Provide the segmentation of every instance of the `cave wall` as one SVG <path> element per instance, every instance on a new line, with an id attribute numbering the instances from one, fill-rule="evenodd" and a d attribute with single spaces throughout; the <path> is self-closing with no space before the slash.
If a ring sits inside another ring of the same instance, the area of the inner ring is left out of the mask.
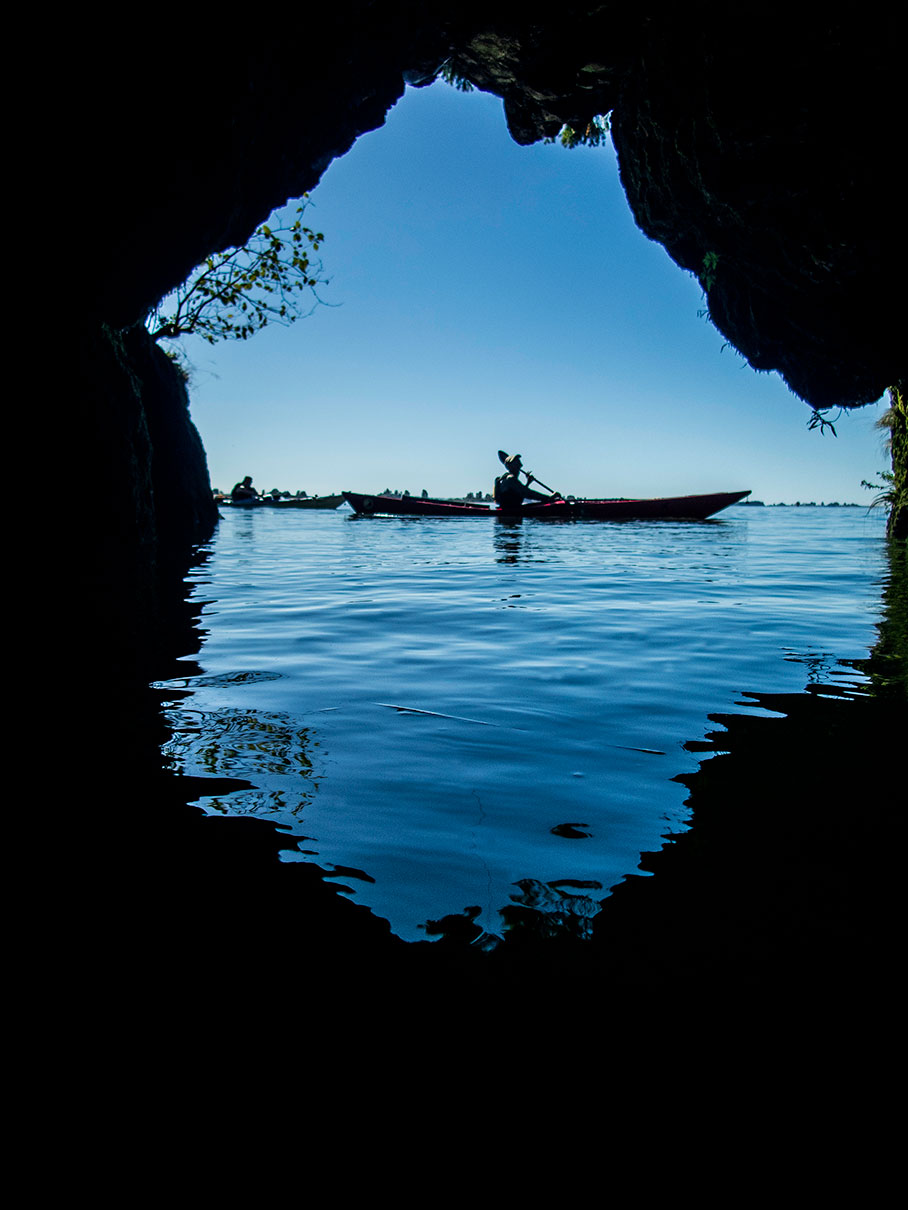
<path id="1" fill-rule="evenodd" d="M 202 442 L 190 418 L 187 388 L 182 372 L 140 326 L 122 332 L 101 325 L 84 327 L 81 343 L 81 371 L 84 379 L 79 411 L 59 432 L 70 456 L 76 455 L 77 472 L 71 479 L 73 547 L 78 553 L 78 649 L 91 667 L 101 662 L 114 684 L 135 685 L 151 679 L 171 651 L 172 622 L 182 614 L 182 580 L 193 559 L 195 546 L 210 538 L 217 520 Z"/>
<path id="2" fill-rule="evenodd" d="M 826 9 L 706 3 L 683 6 L 523 5 L 519 12 L 497 2 L 428 3 L 340 0 L 317 18 L 290 10 L 239 35 L 226 21 L 183 15 L 175 26 L 149 17 L 139 37 L 118 37 L 102 16 L 86 16 L 80 29 L 79 78 L 69 119 L 78 133 L 82 232 L 81 412 L 61 419 L 66 455 L 87 467 L 104 496 L 95 502 L 85 575 L 100 599 L 132 610 L 136 632 L 154 624 L 165 580 L 174 581 L 188 547 L 212 526 L 203 451 L 190 424 L 175 372 L 133 331 L 149 308 L 212 251 L 243 242 L 274 207 L 314 187 L 325 167 L 362 133 L 378 127 L 407 84 L 428 84 L 442 67 L 502 97 L 511 136 L 524 145 L 609 112 L 622 181 L 638 226 L 702 281 L 712 321 L 757 370 L 777 370 L 796 393 L 815 407 L 863 405 L 908 377 L 903 329 L 906 251 L 902 186 L 892 183 L 904 129 L 901 39 L 896 11 L 875 5 L 834 19 Z"/>
<path id="3" fill-rule="evenodd" d="M 898 138 L 895 124 L 904 113 L 903 82 L 892 52 L 899 42 L 893 19 L 818 21 L 816 11 L 794 5 L 780 22 L 768 20 L 765 8 L 730 6 L 704 22 L 680 5 L 660 23 L 660 38 L 649 42 L 629 72 L 612 127 L 623 183 L 638 225 L 706 285 L 710 319 L 757 370 L 777 370 L 794 392 L 817 408 L 874 402 L 905 373 L 904 306 L 900 301 L 906 266 L 902 196 L 890 186 L 890 167 Z M 709 254 L 715 268 L 704 269 Z"/>

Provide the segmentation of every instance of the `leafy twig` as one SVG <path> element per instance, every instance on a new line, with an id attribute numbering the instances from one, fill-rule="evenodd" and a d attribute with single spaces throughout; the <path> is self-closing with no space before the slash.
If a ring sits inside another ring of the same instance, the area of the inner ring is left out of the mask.
<path id="1" fill-rule="evenodd" d="M 835 425 L 832 421 L 827 420 L 824 414 L 833 409 L 827 408 L 820 409 L 814 408 L 811 417 L 807 423 L 808 430 L 813 430 L 819 428 L 821 435 L 825 433 L 827 429 L 831 431 L 833 436 L 837 436 Z M 842 409 L 837 409 L 836 420 L 842 413 Z"/>
<path id="2" fill-rule="evenodd" d="M 211 344 L 224 339 L 246 339 L 272 322 L 288 326 L 302 314 L 300 293 L 310 291 L 315 300 L 310 311 L 321 302 L 315 290 L 323 283 L 321 263 L 310 256 L 319 250 L 324 235 L 303 225 L 301 217 L 307 207 L 309 196 L 305 194 L 294 221 L 288 226 L 274 227 L 264 223 L 245 245 L 211 255 L 198 265 L 183 284 L 150 314 L 145 323 L 154 339 L 176 340 L 185 335 L 197 335 Z"/>

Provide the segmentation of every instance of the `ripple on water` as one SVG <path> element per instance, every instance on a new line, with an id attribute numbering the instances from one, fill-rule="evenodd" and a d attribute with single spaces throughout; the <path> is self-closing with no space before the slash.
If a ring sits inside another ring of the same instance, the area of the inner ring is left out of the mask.
<path id="1" fill-rule="evenodd" d="M 264 815 L 291 826 L 300 843 L 295 858 L 336 870 L 348 893 L 386 919 L 407 940 L 436 934 L 429 922 L 462 915 L 478 932 L 495 935 L 517 909 L 549 912 L 582 935 L 600 900 L 667 832 L 684 828 L 686 790 L 672 778 L 695 767 L 696 740 L 709 729 L 708 714 L 733 708 L 747 690 L 800 691 L 809 677 L 835 675 L 839 660 L 862 657 L 873 638 L 881 570 L 882 522 L 858 509 L 737 509 L 715 523 L 501 524 L 485 519 L 353 519 L 345 514 L 226 513 L 196 580 L 207 637 L 198 660 L 204 674 L 171 683 L 192 691 L 169 707 L 173 735 L 166 758 L 189 773 L 246 778 L 256 788 L 202 801 L 207 810 Z"/>

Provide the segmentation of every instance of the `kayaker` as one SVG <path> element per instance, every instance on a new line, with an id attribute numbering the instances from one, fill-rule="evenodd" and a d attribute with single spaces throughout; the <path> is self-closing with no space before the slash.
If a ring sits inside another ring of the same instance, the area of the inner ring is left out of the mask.
<path id="1" fill-rule="evenodd" d="M 527 475 L 528 480 L 532 481 L 533 477 L 523 470 L 520 455 L 513 454 L 502 459 L 507 473 L 495 479 L 494 499 L 500 508 L 520 508 L 525 499 L 544 501 L 560 498 L 560 494 L 556 492 L 550 496 L 534 490 L 519 480 L 521 472 Z"/>
<path id="2" fill-rule="evenodd" d="M 246 476 L 242 481 L 234 486 L 231 492 L 231 499 L 235 501 L 253 499 L 257 499 L 259 494 L 253 486 L 253 481 L 250 476 Z"/>

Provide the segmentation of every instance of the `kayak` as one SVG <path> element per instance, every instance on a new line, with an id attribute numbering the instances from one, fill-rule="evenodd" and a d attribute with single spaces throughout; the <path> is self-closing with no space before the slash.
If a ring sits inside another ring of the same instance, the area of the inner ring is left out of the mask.
<path id="1" fill-rule="evenodd" d="M 524 517 L 543 520 L 638 520 L 642 519 L 703 520 L 750 495 L 749 491 L 648 499 L 554 500 L 542 503 L 533 502 L 515 510 L 503 510 L 493 506 L 428 498 L 373 496 L 344 491 L 343 497 L 360 517 L 377 515 L 453 517 L 488 516 L 512 519 Z"/>
<path id="2" fill-rule="evenodd" d="M 263 498 L 233 501 L 228 498 L 218 502 L 229 507 L 250 508 L 264 507 L 282 509 L 336 509 L 344 500 L 344 494 L 338 494 L 319 497 L 282 498 L 277 500 L 267 497 Z"/>

